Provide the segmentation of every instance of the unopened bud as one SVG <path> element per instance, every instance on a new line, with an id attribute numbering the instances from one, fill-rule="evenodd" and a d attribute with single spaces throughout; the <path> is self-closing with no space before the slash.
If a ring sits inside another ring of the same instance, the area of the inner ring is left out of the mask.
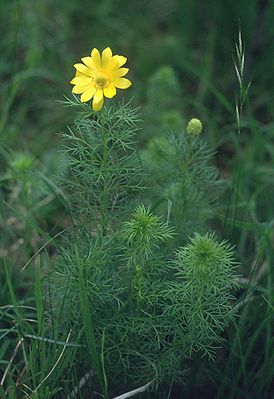
<path id="1" fill-rule="evenodd" d="M 202 123 L 199 119 L 195 118 L 194 118 L 190 120 L 187 125 L 187 133 L 193 136 L 197 136 L 198 135 L 202 132 L 202 127 L 203 129 Z"/>

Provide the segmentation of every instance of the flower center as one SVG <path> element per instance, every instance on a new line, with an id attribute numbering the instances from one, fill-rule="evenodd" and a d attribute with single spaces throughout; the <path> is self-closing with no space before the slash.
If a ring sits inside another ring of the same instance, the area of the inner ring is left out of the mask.
<path id="1" fill-rule="evenodd" d="M 100 75 L 96 77 L 95 82 L 98 87 L 101 88 L 105 87 L 107 83 L 107 78 L 105 76 L 101 75 Z"/>

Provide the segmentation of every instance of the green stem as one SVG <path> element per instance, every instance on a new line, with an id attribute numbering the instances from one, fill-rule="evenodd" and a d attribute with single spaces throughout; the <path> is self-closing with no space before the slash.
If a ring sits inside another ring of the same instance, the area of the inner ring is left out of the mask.
<path id="1" fill-rule="evenodd" d="M 103 191 L 101 207 L 101 232 L 102 236 L 105 236 L 107 231 L 107 218 L 108 196 L 108 179 L 107 175 L 108 171 L 108 141 L 106 133 L 104 128 L 104 124 L 103 119 L 101 114 L 99 118 L 101 129 L 101 134 L 103 142 L 103 163 L 102 167 L 103 175 Z"/>
<path id="2" fill-rule="evenodd" d="M 187 201 L 187 188 L 189 183 L 188 181 L 189 169 L 191 161 L 193 150 L 193 141 L 191 136 L 189 135 L 191 137 L 187 137 L 187 144 L 186 142 L 187 150 L 186 155 L 183 166 L 184 180 L 182 190 L 182 205 L 183 205 L 180 211 L 182 221 L 184 218 L 186 213 Z"/>

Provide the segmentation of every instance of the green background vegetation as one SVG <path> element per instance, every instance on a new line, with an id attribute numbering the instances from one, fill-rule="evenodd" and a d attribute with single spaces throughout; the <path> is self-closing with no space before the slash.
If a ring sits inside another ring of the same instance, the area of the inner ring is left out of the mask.
<path id="1" fill-rule="evenodd" d="M 70 80 L 74 74 L 73 64 L 95 47 L 101 50 L 108 46 L 116 53 L 128 56 L 129 77 L 133 83 L 132 88 L 119 94 L 113 101 L 134 96 L 133 105 L 141 106 L 144 122 L 139 137 L 140 150 L 157 160 L 157 139 L 167 131 L 179 132 L 193 115 L 203 120 L 205 140 L 216 150 L 214 161 L 223 178 L 229 179 L 230 185 L 211 224 L 221 237 L 229 240 L 235 247 L 236 258 L 241 264 L 243 299 L 239 307 L 240 315 L 224 334 L 226 340 L 222 348 L 217 351 L 216 362 L 194 357 L 185 384 L 173 397 L 192 398 L 272 398 L 271 383 L 273 379 L 273 311 L 274 139 L 274 73 L 274 2 L 262 0 L 222 1 L 175 0 L 135 1 L 115 0 L 87 1 L 57 0 L 2 0 L 0 4 L 0 25 L 2 29 L 0 40 L 0 73 L 1 77 L 0 114 L 0 273 L 1 282 L 0 307 L 12 303 L 11 283 L 19 301 L 26 299 L 33 305 L 34 296 L 39 310 L 39 275 L 33 277 L 34 261 L 22 272 L 23 265 L 49 240 L 71 226 L 66 196 L 58 181 L 58 176 L 67 163 L 59 133 L 75 118 L 73 112 L 58 101 L 71 94 Z M 238 38 L 239 23 L 245 45 L 245 83 L 252 82 L 243 112 L 240 135 L 238 134 L 235 111 L 235 95 L 239 90 L 232 58 Z M 4 320 L 0 327 L 0 367 L 4 372 L 14 351 L 17 336 L 5 333 L 10 326 Z M 49 245 L 48 253 L 41 251 L 44 261 L 56 255 L 56 247 Z M 9 281 L 4 266 L 4 258 L 10 275 Z M 151 203 L 155 193 L 151 190 Z"/>

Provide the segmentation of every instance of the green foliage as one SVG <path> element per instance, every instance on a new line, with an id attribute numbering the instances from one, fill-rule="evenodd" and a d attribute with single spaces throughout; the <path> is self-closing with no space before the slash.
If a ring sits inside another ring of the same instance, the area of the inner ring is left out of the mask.
<path id="1" fill-rule="evenodd" d="M 151 212 L 150 208 L 146 209 L 143 205 L 139 205 L 133 214 L 131 220 L 125 223 L 125 229 L 124 233 L 127 238 L 128 247 L 130 252 L 133 252 L 129 259 L 133 264 L 134 255 L 135 253 L 142 258 L 143 262 L 147 260 L 151 256 L 153 247 L 157 246 L 157 242 L 162 241 L 162 242 L 173 237 L 172 230 L 166 223 L 162 222 L 160 218 Z"/>
<path id="2" fill-rule="evenodd" d="M 82 236 L 74 237 L 74 243 L 63 249 L 59 257 L 56 274 L 53 278 L 58 309 L 58 297 L 63 300 L 63 319 L 70 324 L 75 338 L 82 329 L 80 309 L 84 306 L 81 298 L 85 289 L 85 311 L 83 317 L 88 318 L 94 327 L 94 340 L 91 346 L 97 351 L 97 357 L 93 351 L 91 368 L 100 362 L 104 368 L 109 388 L 124 390 L 151 381 L 155 382 L 177 380 L 184 378 L 187 367 L 185 361 L 195 350 L 212 355 L 216 344 L 231 315 L 231 288 L 235 286 L 234 268 L 231 250 L 227 244 L 223 243 L 218 244 L 212 235 L 196 236 L 189 245 L 180 249 L 175 261 L 171 263 L 164 258 L 156 244 L 171 237 L 167 227 L 148 209 L 139 206 L 129 222 L 124 223 L 123 232 L 126 244 L 123 257 L 118 254 L 106 257 L 105 253 L 94 240 Z M 141 215 L 142 219 L 146 218 L 146 234 L 132 235 L 132 226 L 136 224 L 136 217 Z M 82 359 L 83 371 L 90 368 L 85 353 L 79 347 L 77 356 Z M 194 268 L 203 269 L 199 274 Z M 108 254 L 111 243 L 108 241 Z M 159 228 L 156 238 L 155 230 Z M 92 328 L 87 330 L 91 334 Z M 60 291 L 62 284 L 64 289 Z"/>
<path id="3" fill-rule="evenodd" d="M 62 178 L 70 193 L 72 209 L 81 223 L 86 223 L 95 230 L 99 222 L 106 232 L 111 224 L 115 223 L 115 219 L 120 218 L 123 209 L 128 212 L 128 201 L 137 190 L 141 188 L 141 166 L 136 149 L 134 147 L 134 138 L 138 129 L 137 124 L 139 120 L 138 110 L 129 105 L 119 106 L 112 106 L 99 114 L 90 110 L 88 106 L 83 108 L 82 116 L 77 117 L 74 129 L 70 129 L 69 133 L 63 134 L 66 144 L 65 150 L 70 175 Z M 78 104 L 71 102 L 70 106 Z"/>
<path id="4" fill-rule="evenodd" d="M 50 278 L 54 291 L 51 298 L 53 310 L 62 308 L 63 321 L 69 324 L 74 340 L 81 340 L 76 354 L 82 363 L 82 373 L 92 369 L 95 374 L 92 385 L 94 390 L 100 390 L 106 398 L 112 392 L 134 388 L 152 381 L 156 385 L 161 382 L 183 381 L 187 368 L 186 359 L 195 351 L 212 356 L 216 344 L 230 317 L 231 303 L 231 290 L 236 286 L 232 251 L 226 243 L 218 243 L 213 235 L 195 236 L 191 243 L 179 249 L 176 256 L 169 248 L 175 237 L 172 227 L 143 204 L 138 204 L 128 221 L 127 217 L 132 207 L 129 195 L 141 187 L 140 183 L 131 183 L 140 173 L 140 166 L 134 145 L 136 111 L 127 105 L 102 111 L 99 116 L 79 105 L 84 112 L 76 118 L 77 135 L 71 128 L 69 135 L 65 135 L 69 157 L 69 173 L 63 180 L 70 190 L 72 199 L 71 206 L 75 207 L 78 224 L 59 247 L 59 254 L 55 262 Z M 202 184 L 201 169 L 206 170 L 205 164 L 209 153 L 203 146 L 198 146 L 199 152 L 191 141 L 187 142 L 199 169 L 194 177 L 201 179 L 197 184 Z M 122 181 L 129 190 L 120 190 Z M 187 185 L 185 191 L 193 190 L 193 185 Z M 186 154 L 183 160 L 190 162 Z M 167 149 L 174 151 L 175 146 Z M 120 193 L 119 201 L 116 193 Z"/>
<path id="5" fill-rule="evenodd" d="M 231 316 L 231 290 L 237 286 L 235 278 L 235 264 L 232 253 L 231 247 L 225 242 L 218 243 L 214 234 L 207 234 L 203 236 L 195 234 L 190 243 L 178 250 L 176 257 L 171 269 L 175 275 L 177 279 L 168 286 L 170 290 L 167 295 L 169 296 L 171 305 L 167 308 L 166 316 L 172 318 L 174 323 L 178 326 L 178 333 L 175 339 L 181 342 L 190 357 L 193 351 L 197 350 L 205 354 L 212 355 L 216 347 L 216 344 L 220 342 L 220 333 L 225 327 L 229 321 Z"/>
<path id="6" fill-rule="evenodd" d="M 165 214 L 168 208 L 168 216 L 174 225 L 177 233 L 179 233 L 179 242 L 184 242 L 193 231 L 203 231 L 205 227 L 205 223 L 214 216 L 214 207 L 218 206 L 217 201 L 224 188 L 224 181 L 219 178 L 217 169 L 212 164 L 214 153 L 207 145 L 201 137 L 192 137 L 184 130 L 177 134 L 170 134 L 163 137 L 155 138 L 151 140 L 143 154 L 144 166 L 147 171 L 147 184 L 150 188 L 150 194 L 154 201 L 153 206 L 157 207 L 161 213 Z"/>

